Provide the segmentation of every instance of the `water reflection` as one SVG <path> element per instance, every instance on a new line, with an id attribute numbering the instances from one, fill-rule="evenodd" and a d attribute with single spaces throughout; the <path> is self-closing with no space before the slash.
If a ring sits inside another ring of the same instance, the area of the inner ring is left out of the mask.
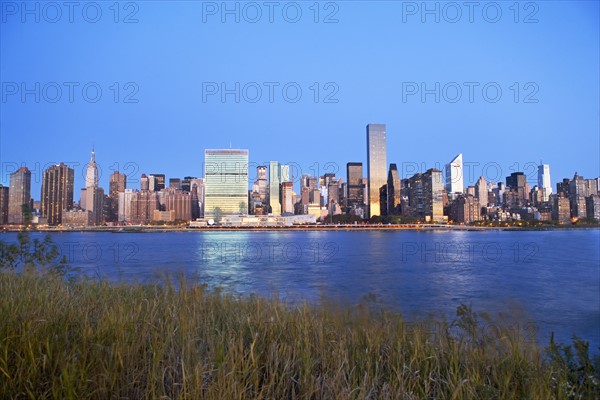
<path id="1" fill-rule="evenodd" d="M 201 282 L 233 293 L 271 295 L 275 293 L 289 299 L 316 301 L 324 298 L 354 305 L 371 293 L 380 302 L 409 316 L 421 316 L 436 313 L 452 318 L 458 305 L 466 303 L 481 311 L 517 313 L 536 322 L 547 338 L 551 330 L 567 342 L 573 333 L 590 340 L 594 349 L 600 345 L 600 230 L 579 230 L 575 231 L 522 232 L 495 231 L 483 232 L 352 231 L 330 232 L 256 232 L 104 233 L 64 233 L 53 236 L 72 266 L 79 267 L 83 275 L 123 281 L 152 282 L 169 275 L 184 274 L 188 280 Z M 16 240 L 16 234 L 1 234 L 3 240 Z"/>

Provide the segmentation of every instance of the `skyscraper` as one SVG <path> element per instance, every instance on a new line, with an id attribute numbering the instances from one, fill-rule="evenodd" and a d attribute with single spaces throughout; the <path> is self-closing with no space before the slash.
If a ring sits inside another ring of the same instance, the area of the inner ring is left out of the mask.
<path id="1" fill-rule="evenodd" d="M 109 193 L 105 200 L 106 201 L 105 206 L 107 210 L 107 221 L 114 222 L 118 222 L 119 198 L 119 193 L 125 191 L 126 187 L 126 174 L 119 173 L 117 170 L 110 175 L 109 189 Z"/>
<path id="2" fill-rule="evenodd" d="M 204 167 L 205 177 L 205 193 L 204 216 L 210 218 L 219 217 L 222 215 L 246 215 L 248 211 L 247 203 L 248 199 L 248 160 L 249 154 L 248 150 L 232 149 L 226 149 L 220 150 L 205 150 L 205 163 Z"/>
<path id="3" fill-rule="evenodd" d="M 367 159 L 368 181 L 368 207 L 369 211 L 368 214 L 369 218 L 375 215 L 381 215 L 380 202 L 380 188 L 387 183 L 386 168 L 387 170 L 386 151 L 386 126 L 383 124 L 368 124 L 366 128 L 367 138 Z"/>
<path id="4" fill-rule="evenodd" d="M 480 206 L 485 208 L 488 204 L 488 187 L 484 177 L 482 175 L 477 182 L 475 186 L 475 196 L 479 201 Z"/>
<path id="5" fill-rule="evenodd" d="M 386 201 L 387 207 L 387 215 L 393 215 L 400 214 L 401 194 L 401 183 L 398 172 L 396 164 L 392 163 L 389 168 L 387 184 L 387 197 Z"/>
<path id="6" fill-rule="evenodd" d="M 86 176 L 86 185 L 84 206 L 85 204 L 85 210 L 93 213 L 92 220 L 96 224 L 100 224 L 103 220 L 104 190 L 98 187 L 98 167 L 95 161 L 95 151 L 93 147 L 91 154 L 91 157 L 87 167 Z"/>
<path id="7" fill-rule="evenodd" d="M 63 212 L 71 209 L 73 205 L 74 179 L 74 170 L 63 163 L 49 167 L 44 173 L 43 177 L 41 193 L 41 215 L 48 218 L 48 225 L 57 225 L 62 224 Z"/>
<path id="8" fill-rule="evenodd" d="M 205 189 L 205 182 L 204 178 L 191 178 L 190 183 L 190 191 L 192 198 L 192 220 L 198 218 L 204 215 Z"/>
<path id="9" fill-rule="evenodd" d="M 549 197 L 552 193 L 552 189 L 550 177 L 550 168 L 549 164 L 542 164 L 538 166 L 538 185 L 543 191 L 543 201 L 549 201 Z"/>
<path id="10" fill-rule="evenodd" d="M 293 183 L 288 181 L 281 183 L 281 195 L 282 199 L 281 203 L 282 209 L 282 214 L 286 214 L 289 213 L 294 214 L 293 197 Z"/>
<path id="11" fill-rule="evenodd" d="M 285 182 L 290 182 L 290 166 L 285 164 L 280 164 L 276 161 L 271 161 L 269 167 L 269 204 L 271 208 L 271 213 L 274 215 L 280 215 L 282 212 L 282 205 L 281 184 Z"/>
<path id="12" fill-rule="evenodd" d="M 460 153 L 449 162 L 445 167 L 446 183 L 445 187 L 448 194 L 451 198 L 455 197 L 457 193 L 462 194 L 464 189 L 463 168 L 463 160 L 462 153 Z"/>
<path id="13" fill-rule="evenodd" d="M 408 199 L 410 207 L 414 216 L 421 218 L 429 219 L 433 221 L 443 221 L 443 200 L 444 188 L 441 171 L 437 169 L 430 169 L 423 173 L 418 173 L 409 179 Z"/>
<path id="14" fill-rule="evenodd" d="M 363 172 L 363 168 L 362 163 L 358 162 L 349 162 L 347 165 L 347 206 L 350 208 L 362 207 L 364 204 L 364 193 Z"/>
<path id="15" fill-rule="evenodd" d="M 280 192 L 280 185 L 281 181 L 280 172 L 280 164 L 276 161 L 270 161 L 269 166 L 269 204 L 273 215 L 281 215 Z"/>
<path id="16" fill-rule="evenodd" d="M 31 173 L 27 167 L 22 167 L 10 175 L 9 203 L 8 206 L 8 224 L 22 224 L 26 221 L 24 219 L 23 206 L 29 207 L 31 196 L 30 197 L 31 183 Z"/>
<path id="17" fill-rule="evenodd" d="M 0 225 L 3 225 L 8 223 L 8 211 L 9 191 L 9 187 L 4 186 L 0 184 Z"/>

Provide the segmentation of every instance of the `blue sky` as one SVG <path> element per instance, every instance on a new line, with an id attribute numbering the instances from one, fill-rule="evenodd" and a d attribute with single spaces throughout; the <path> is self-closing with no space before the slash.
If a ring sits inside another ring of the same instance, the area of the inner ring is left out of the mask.
<path id="1" fill-rule="evenodd" d="M 75 166 L 77 188 L 84 185 L 83 171 L 93 145 L 101 171 L 100 185 L 108 188 L 108 176 L 116 167 L 129 174 L 130 187 L 138 188 L 140 173 L 164 173 L 168 177 L 201 176 L 204 148 L 248 148 L 252 166 L 275 160 L 295 163 L 297 173 L 336 172 L 345 178 L 345 162 L 366 160 L 366 123 L 387 124 L 388 163 L 396 162 L 403 176 L 444 164 L 461 151 L 467 165 L 464 184 L 473 184 L 481 174 L 495 182 L 520 169 L 535 183 L 534 166 L 542 161 L 551 165 L 552 184 L 577 172 L 587 178 L 600 176 L 599 31 L 599 2 L 572 2 L 480 2 L 471 12 L 463 3 L 429 2 L 426 7 L 439 10 L 439 15 L 423 13 L 422 2 L 364 1 L 319 2 L 277 2 L 271 22 L 266 2 L 227 2 L 228 9 L 239 8 L 239 23 L 235 14 L 223 14 L 222 2 L 180 1 L 103 2 L 81 2 L 71 10 L 62 3 L 30 2 L 30 13 L 24 13 L 22 2 L 0 1 L 0 68 L 2 87 L 0 119 L 0 183 L 8 185 L 9 173 L 23 163 L 33 171 L 32 196 L 38 200 L 43 166 L 62 161 Z M 233 92 L 239 82 L 239 103 L 232 92 L 221 99 L 221 84 Z M 432 91 L 422 99 L 421 88 Z M 298 87 L 303 94 L 293 103 Z"/>

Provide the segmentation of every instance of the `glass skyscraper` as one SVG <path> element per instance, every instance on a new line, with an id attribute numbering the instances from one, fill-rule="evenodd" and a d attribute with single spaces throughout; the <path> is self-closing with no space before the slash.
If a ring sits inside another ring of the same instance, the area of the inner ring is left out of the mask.
<path id="1" fill-rule="evenodd" d="M 22 167 L 10 175 L 10 183 L 8 207 L 8 224 L 23 224 L 25 220 L 23 212 L 23 206 L 29 206 L 31 195 L 30 197 L 31 181 L 31 173 L 26 167 Z"/>
<path id="2" fill-rule="evenodd" d="M 386 138 L 386 126 L 383 124 L 368 124 L 366 128 L 367 134 L 367 159 L 368 181 L 368 193 L 369 211 L 368 216 L 381 215 L 380 195 L 380 188 L 387 184 Z"/>
<path id="3" fill-rule="evenodd" d="M 213 150 L 205 150 L 204 168 L 205 178 L 204 184 L 205 193 L 204 214 L 205 218 L 213 218 L 220 215 L 247 215 L 248 211 L 247 200 L 248 202 L 248 166 L 249 154 L 248 150 L 233 149 Z"/>
<path id="4" fill-rule="evenodd" d="M 347 165 L 347 203 L 348 207 L 356 207 L 363 206 L 364 202 L 363 175 L 363 168 L 362 163 L 356 162 L 348 162 Z"/>
<path id="5" fill-rule="evenodd" d="M 464 188 L 463 169 L 463 160 L 462 153 L 460 153 L 448 163 L 445 167 L 445 180 L 446 182 L 445 187 L 447 192 L 450 197 L 454 198 L 456 193 L 463 193 Z"/>
<path id="6" fill-rule="evenodd" d="M 548 201 L 549 197 L 552 193 L 552 188 L 550 178 L 550 168 L 549 164 L 542 164 L 538 166 L 538 185 L 543 191 L 543 201 Z"/>

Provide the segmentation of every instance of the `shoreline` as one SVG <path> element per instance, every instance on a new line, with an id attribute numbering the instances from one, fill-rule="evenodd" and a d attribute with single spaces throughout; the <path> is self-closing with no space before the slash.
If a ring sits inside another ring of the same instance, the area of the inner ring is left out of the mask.
<path id="1" fill-rule="evenodd" d="M 248 231 L 408 231 L 510 231 L 544 231 L 565 230 L 600 229 L 600 225 L 570 226 L 550 226 L 530 227 L 508 226 L 504 227 L 498 226 L 471 226 L 428 224 L 409 224 L 391 225 L 366 224 L 362 225 L 306 225 L 284 226 L 215 226 L 197 227 L 179 226 L 175 227 L 163 226 L 112 226 L 90 227 L 47 227 L 28 229 L 29 232 L 55 232 L 59 233 L 80 232 L 138 233 L 165 232 L 225 232 Z M 0 232 L 17 232 L 22 231 L 22 227 L 4 227 Z"/>

